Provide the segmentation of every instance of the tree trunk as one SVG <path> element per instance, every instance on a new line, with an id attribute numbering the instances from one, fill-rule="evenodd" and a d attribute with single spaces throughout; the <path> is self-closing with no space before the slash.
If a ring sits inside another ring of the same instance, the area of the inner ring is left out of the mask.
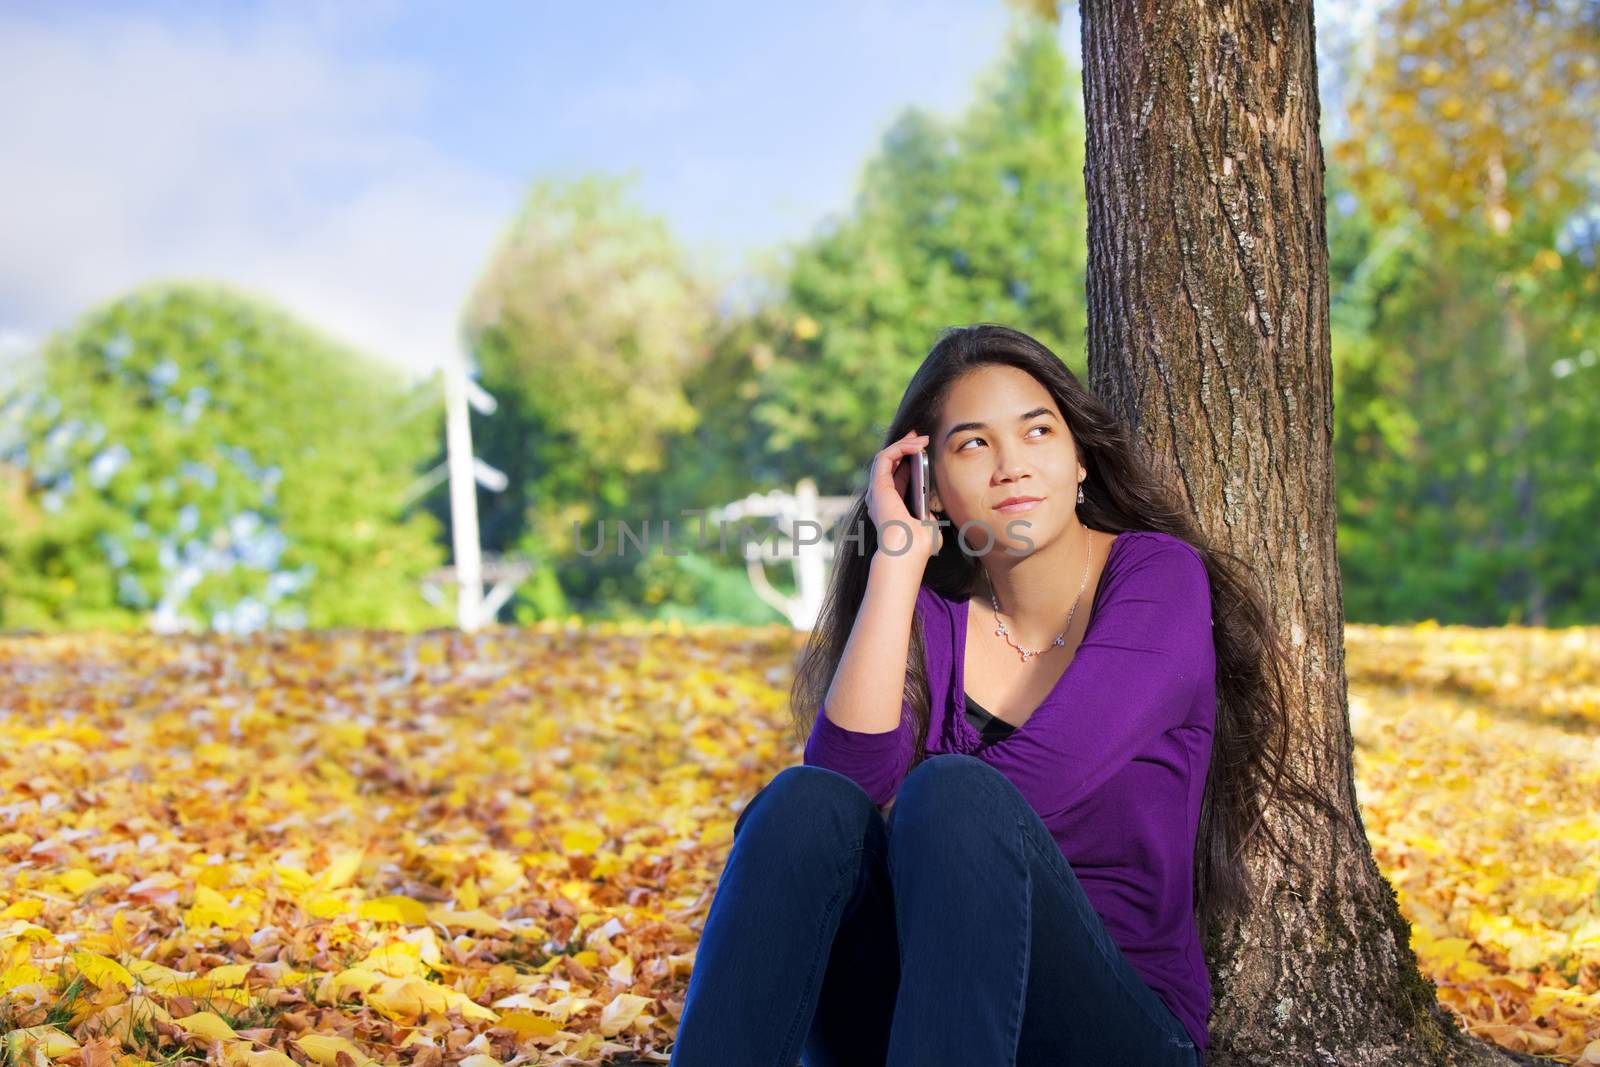
<path id="1" fill-rule="evenodd" d="M 1290 749 L 1299 773 L 1360 819 L 1355 796 L 1342 636 L 1344 623 L 1335 537 L 1332 395 L 1322 157 L 1312 5 L 1241 0 L 1083 0 L 1082 21 L 1087 134 L 1089 385 L 1137 429 L 1219 545 L 1254 563 L 1294 657 L 1289 682 L 1296 733 Z M 1442 1007 L 1409 946 L 1410 929 L 1365 840 L 1329 829 L 1310 836 L 1276 817 L 1273 826 L 1308 862 L 1304 876 L 1258 849 L 1250 861 L 1262 898 L 1245 924 L 1210 936 L 1207 951 L 1214 993 L 1212 1063 L 1377 1065 L 1533 1062 L 1467 1037 Z"/>

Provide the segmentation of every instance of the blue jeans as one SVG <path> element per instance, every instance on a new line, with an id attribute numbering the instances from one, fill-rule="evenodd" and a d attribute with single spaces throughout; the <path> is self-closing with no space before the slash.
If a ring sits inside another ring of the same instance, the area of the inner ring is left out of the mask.
<path id="1" fill-rule="evenodd" d="M 1121 955 L 1044 823 L 1006 777 L 973 755 L 932 755 L 906 775 L 886 821 L 866 793 L 843 774 L 804 764 L 783 769 L 747 804 L 736 823 L 729 858 L 717 884 L 692 969 L 670 1067 L 795 1067 L 883 1065 L 904 1067 L 1100 1064 L 1190 1067 L 1204 1062 L 1185 1028 Z"/>

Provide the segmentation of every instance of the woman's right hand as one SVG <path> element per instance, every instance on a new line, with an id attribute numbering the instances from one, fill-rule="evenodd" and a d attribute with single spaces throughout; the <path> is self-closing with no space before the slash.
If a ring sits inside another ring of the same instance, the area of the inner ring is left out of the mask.
<path id="1" fill-rule="evenodd" d="M 924 450 L 929 441 L 928 436 L 910 432 L 878 452 L 873 459 L 867 494 L 867 510 L 876 530 L 880 549 L 897 558 L 916 560 L 924 564 L 938 553 L 942 541 L 940 528 L 932 515 L 925 521 L 918 521 L 906 507 L 905 496 L 910 480 L 910 465 L 917 453 Z"/>

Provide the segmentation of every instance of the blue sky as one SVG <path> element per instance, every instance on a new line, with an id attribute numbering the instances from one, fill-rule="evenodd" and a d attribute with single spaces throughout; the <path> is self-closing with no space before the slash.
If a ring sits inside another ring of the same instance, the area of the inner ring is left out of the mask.
<path id="1" fill-rule="evenodd" d="M 635 174 L 635 202 L 664 217 L 702 271 L 730 289 L 748 268 L 806 237 L 831 213 L 848 211 L 859 170 L 892 120 L 909 105 L 952 116 L 970 102 L 977 77 L 1000 57 L 1009 14 L 1002 0 L 821 0 L 801 6 L 706 2 L 656 4 L 351 2 L 326 4 L 8 3 L 0 11 L 0 137 L 8 156 L 0 187 L 0 356 L 18 354 L 97 303 L 151 279 L 203 277 L 227 281 L 276 301 L 322 328 L 416 374 L 449 354 L 459 305 L 532 177 L 598 172 Z M 1063 45 L 1077 54 L 1076 8 L 1063 25 Z"/>

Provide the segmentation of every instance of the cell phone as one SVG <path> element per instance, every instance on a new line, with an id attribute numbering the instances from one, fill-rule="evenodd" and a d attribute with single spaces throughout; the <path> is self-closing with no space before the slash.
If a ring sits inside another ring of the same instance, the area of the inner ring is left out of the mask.
<path id="1" fill-rule="evenodd" d="M 909 498 L 906 503 L 909 512 L 919 520 L 926 520 L 928 516 L 928 497 L 929 463 L 926 450 L 920 450 L 912 456 L 911 474 L 909 486 Z"/>

